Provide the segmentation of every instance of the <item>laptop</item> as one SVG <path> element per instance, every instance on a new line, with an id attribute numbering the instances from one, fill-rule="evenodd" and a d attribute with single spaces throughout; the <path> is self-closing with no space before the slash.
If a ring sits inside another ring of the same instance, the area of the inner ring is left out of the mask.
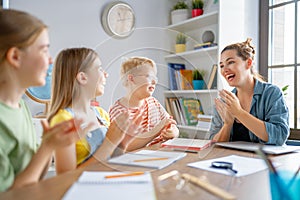
<path id="1" fill-rule="evenodd" d="M 239 141 L 236 141 L 232 142 L 226 142 L 216 143 L 216 145 L 227 148 L 237 149 L 238 150 L 251 151 L 255 151 L 263 144 L 248 142 Z M 276 155 L 279 154 L 283 154 L 292 152 L 300 150 L 300 146 L 296 146 L 286 145 L 282 146 L 268 145 L 263 145 L 263 150 L 268 154 L 272 154 Z"/>

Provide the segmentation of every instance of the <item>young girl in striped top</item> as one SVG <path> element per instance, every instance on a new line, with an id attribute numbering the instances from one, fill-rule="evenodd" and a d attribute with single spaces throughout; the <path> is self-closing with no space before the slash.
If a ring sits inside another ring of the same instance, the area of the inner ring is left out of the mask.
<path id="1" fill-rule="evenodd" d="M 123 97 L 115 102 L 113 106 L 111 106 L 109 113 L 112 121 L 116 119 L 122 112 L 128 112 L 130 119 L 135 117 L 138 113 L 142 113 L 142 121 L 137 132 L 137 135 L 127 135 L 123 142 L 134 138 L 131 143 L 127 146 L 126 150 L 130 151 L 157 143 L 163 141 L 176 137 L 178 137 L 179 133 L 176 123 L 159 102 L 152 95 L 155 90 L 157 82 L 157 71 L 156 64 L 150 59 L 142 57 L 133 57 L 123 62 L 121 69 L 121 75 L 123 83 L 127 90 L 127 94 Z"/>

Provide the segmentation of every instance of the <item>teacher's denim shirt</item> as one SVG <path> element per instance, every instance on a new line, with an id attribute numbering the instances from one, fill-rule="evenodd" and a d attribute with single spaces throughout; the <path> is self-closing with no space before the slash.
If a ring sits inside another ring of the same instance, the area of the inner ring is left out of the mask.
<path id="1" fill-rule="evenodd" d="M 265 142 L 260 139 L 253 133 L 249 130 L 250 141 L 254 142 L 278 145 L 284 145 L 289 135 L 289 114 L 288 107 L 286 106 L 282 91 L 276 86 L 269 83 L 260 82 L 260 81 L 256 79 L 254 90 L 253 98 L 251 103 L 250 114 L 263 121 L 264 121 L 267 133 L 268 133 L 268 140 L 269 141 Z M 214 108 L 214 115 L 211 126 L 209 132 L 211 139 L 217 134 L 224 124 L 222 120 L 215 107 Z M 232 140 L 233 130 L 231 129 L 230 141 Z M 236 94 L 236 87 L 231 91 Z"/>

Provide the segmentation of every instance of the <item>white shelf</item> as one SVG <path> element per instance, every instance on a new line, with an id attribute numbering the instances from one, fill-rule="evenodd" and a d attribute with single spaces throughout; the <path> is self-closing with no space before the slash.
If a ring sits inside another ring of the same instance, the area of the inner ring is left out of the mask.
<path id="1" fill-rule="evenodd" d="M 186 32 L 192 30 L 198 29 L 201 27 L 203 27 L 218 23 L 218 11 L 216 11 L 196 17 L 180 22 L 179 23 L 167 26 L 168 29 L 175 30 L 181 32 Z"/>
<path id="2" fill-rule="evenodd" d="M 170 90 L 163 92 L 166 94 L 194 94 L 192 93 L 197 94 L 205 94 L 218 93 L 218 90 L 217 89 L 213 89 L 211 90 Z"/>
<path id="3" fill-rule="evenodd" d="M 201 131 L 206 132 L 210 130 L 208 129 L 206 129 L 195 126 L 191 126 L 181 125 L 177 125 L 178 128 L 181 129 L 189 130 L 194 131 Z"/>
<path id="4" fill-rule="evenodd" d="M 168 59 L 182 57 L 191 57 L 195 56 L 200 57 L 206 57 L 212 55 L 217 55 L 218 53 L 218 46 L 213 46 L 215 47 L 210 47 L 199 49 L 189 51 L 181 52 L 183 53 L 172 54 L 165 56 L 165 59 Z"/>
<path id="5" fill-rule="evenodd" d="M 193 49 L 196 41 L 198 41 L 199 33 L 208 27 L 217 33 L 219 32 L 216 29 L 218 25 L 219 11 L 209 13 L 196 17 L 168 26 L 167 25 L 167 29 L 173 31 L 169 31 L 170 36 L 172 36 L 173 32 L 176 31 L 188 34 L 195 40 L 194 43 L 189 42 L 187 48 L 188 49 L 192 49 L 181 53 L 167 55 L 164 57 L 167 62 L 177 62 L 179 63 L 184 62 L 189 70 L 191 66 L 195 66 L 200 69 L 209 70 L 210 72 L 210 68 L 205 66 L 210 66 L 213 64 L 217 63 L 219 46 L 208 47 L 199 49 Z M 164 92 L 164 96 L 167 98 L 192 98 L 199 99 L 204 113 L 208 114 L 212 114 L 213 103 L 218 94 L 218 89 L 212 89 L 210 90 L 204 89 L 202 90 L 169 90 Z M 181 124 L 182 119 L 181 116 L 177 116 L 180 125 L 177 125 L 178 128 L 189 135 L 189 137 L 203 139 L 207 137 L 207 132 L 210 130 L 205 126 L 190 126 Z M 169 106 L 171 110 L 170 112 L 173 112 L 172 109 L 178 110 L 178 108 L 172 108 Z M 177 115 L 177 111 L 174 111 L 173 115 Z"/>

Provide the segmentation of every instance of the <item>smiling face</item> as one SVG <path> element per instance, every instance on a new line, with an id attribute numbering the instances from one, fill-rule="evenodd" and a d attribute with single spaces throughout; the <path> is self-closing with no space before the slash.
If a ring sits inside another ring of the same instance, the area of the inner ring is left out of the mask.
<path id="1" fill-rule="evenodd" d="M 25 49 L 21 51 L 21 62 L 20 66 L 22 66 L 21 70 L 20 68 L 21 79 L 24 85 L 24 86 L 28 87 L 35 86 L 41 86 L 45 84 L 46 82 L 46 78 L 48 67 L 52 62 L 52 60 L 49 53 L 49 41 L 48 32 L 45 28 L 37 38 L 34 43 Z"/>
<path id="2" fill-rule="evenodd" d="M 99 58 L 96 58 L 92 65 L 92 67 L 87 71 L 88 79 L 89 86 L 94 92 L 95 97 L 100 96 L 104 94 L 105 87 L 107 76 L 108 78 L 108 73 L 102 68 L 102 64 Z"/>
<path id="3" fill-rule="evenodd" d="M 221 55 L 220 64 L 221 73 L 223 77 L 224 77 L 230 86 L 235 87 L 242 85 L 245 81 L 249 79 L 249 77 L 252 77 L 250 69 L 252 64 L 251 59 L 244 60 L 240 57 L 237 55 L 237 51 L 233 49 L 234 50 L 228 50 L 224 51 Z"/>
<path id="4" fill-rule="evenodd" d="M 146 98 L 152 96 L 155 90 L 156 85 L 158 81 L 157 78 L 157 72 L 155 67 L 148 63 L 145 64 L 137 69 L 136 69 L 134 73 L 129 75 L 133 81 L 134 85 L 132 89 L 133 89 L 136 95 L 140 96 L 140 98 Z"/>

